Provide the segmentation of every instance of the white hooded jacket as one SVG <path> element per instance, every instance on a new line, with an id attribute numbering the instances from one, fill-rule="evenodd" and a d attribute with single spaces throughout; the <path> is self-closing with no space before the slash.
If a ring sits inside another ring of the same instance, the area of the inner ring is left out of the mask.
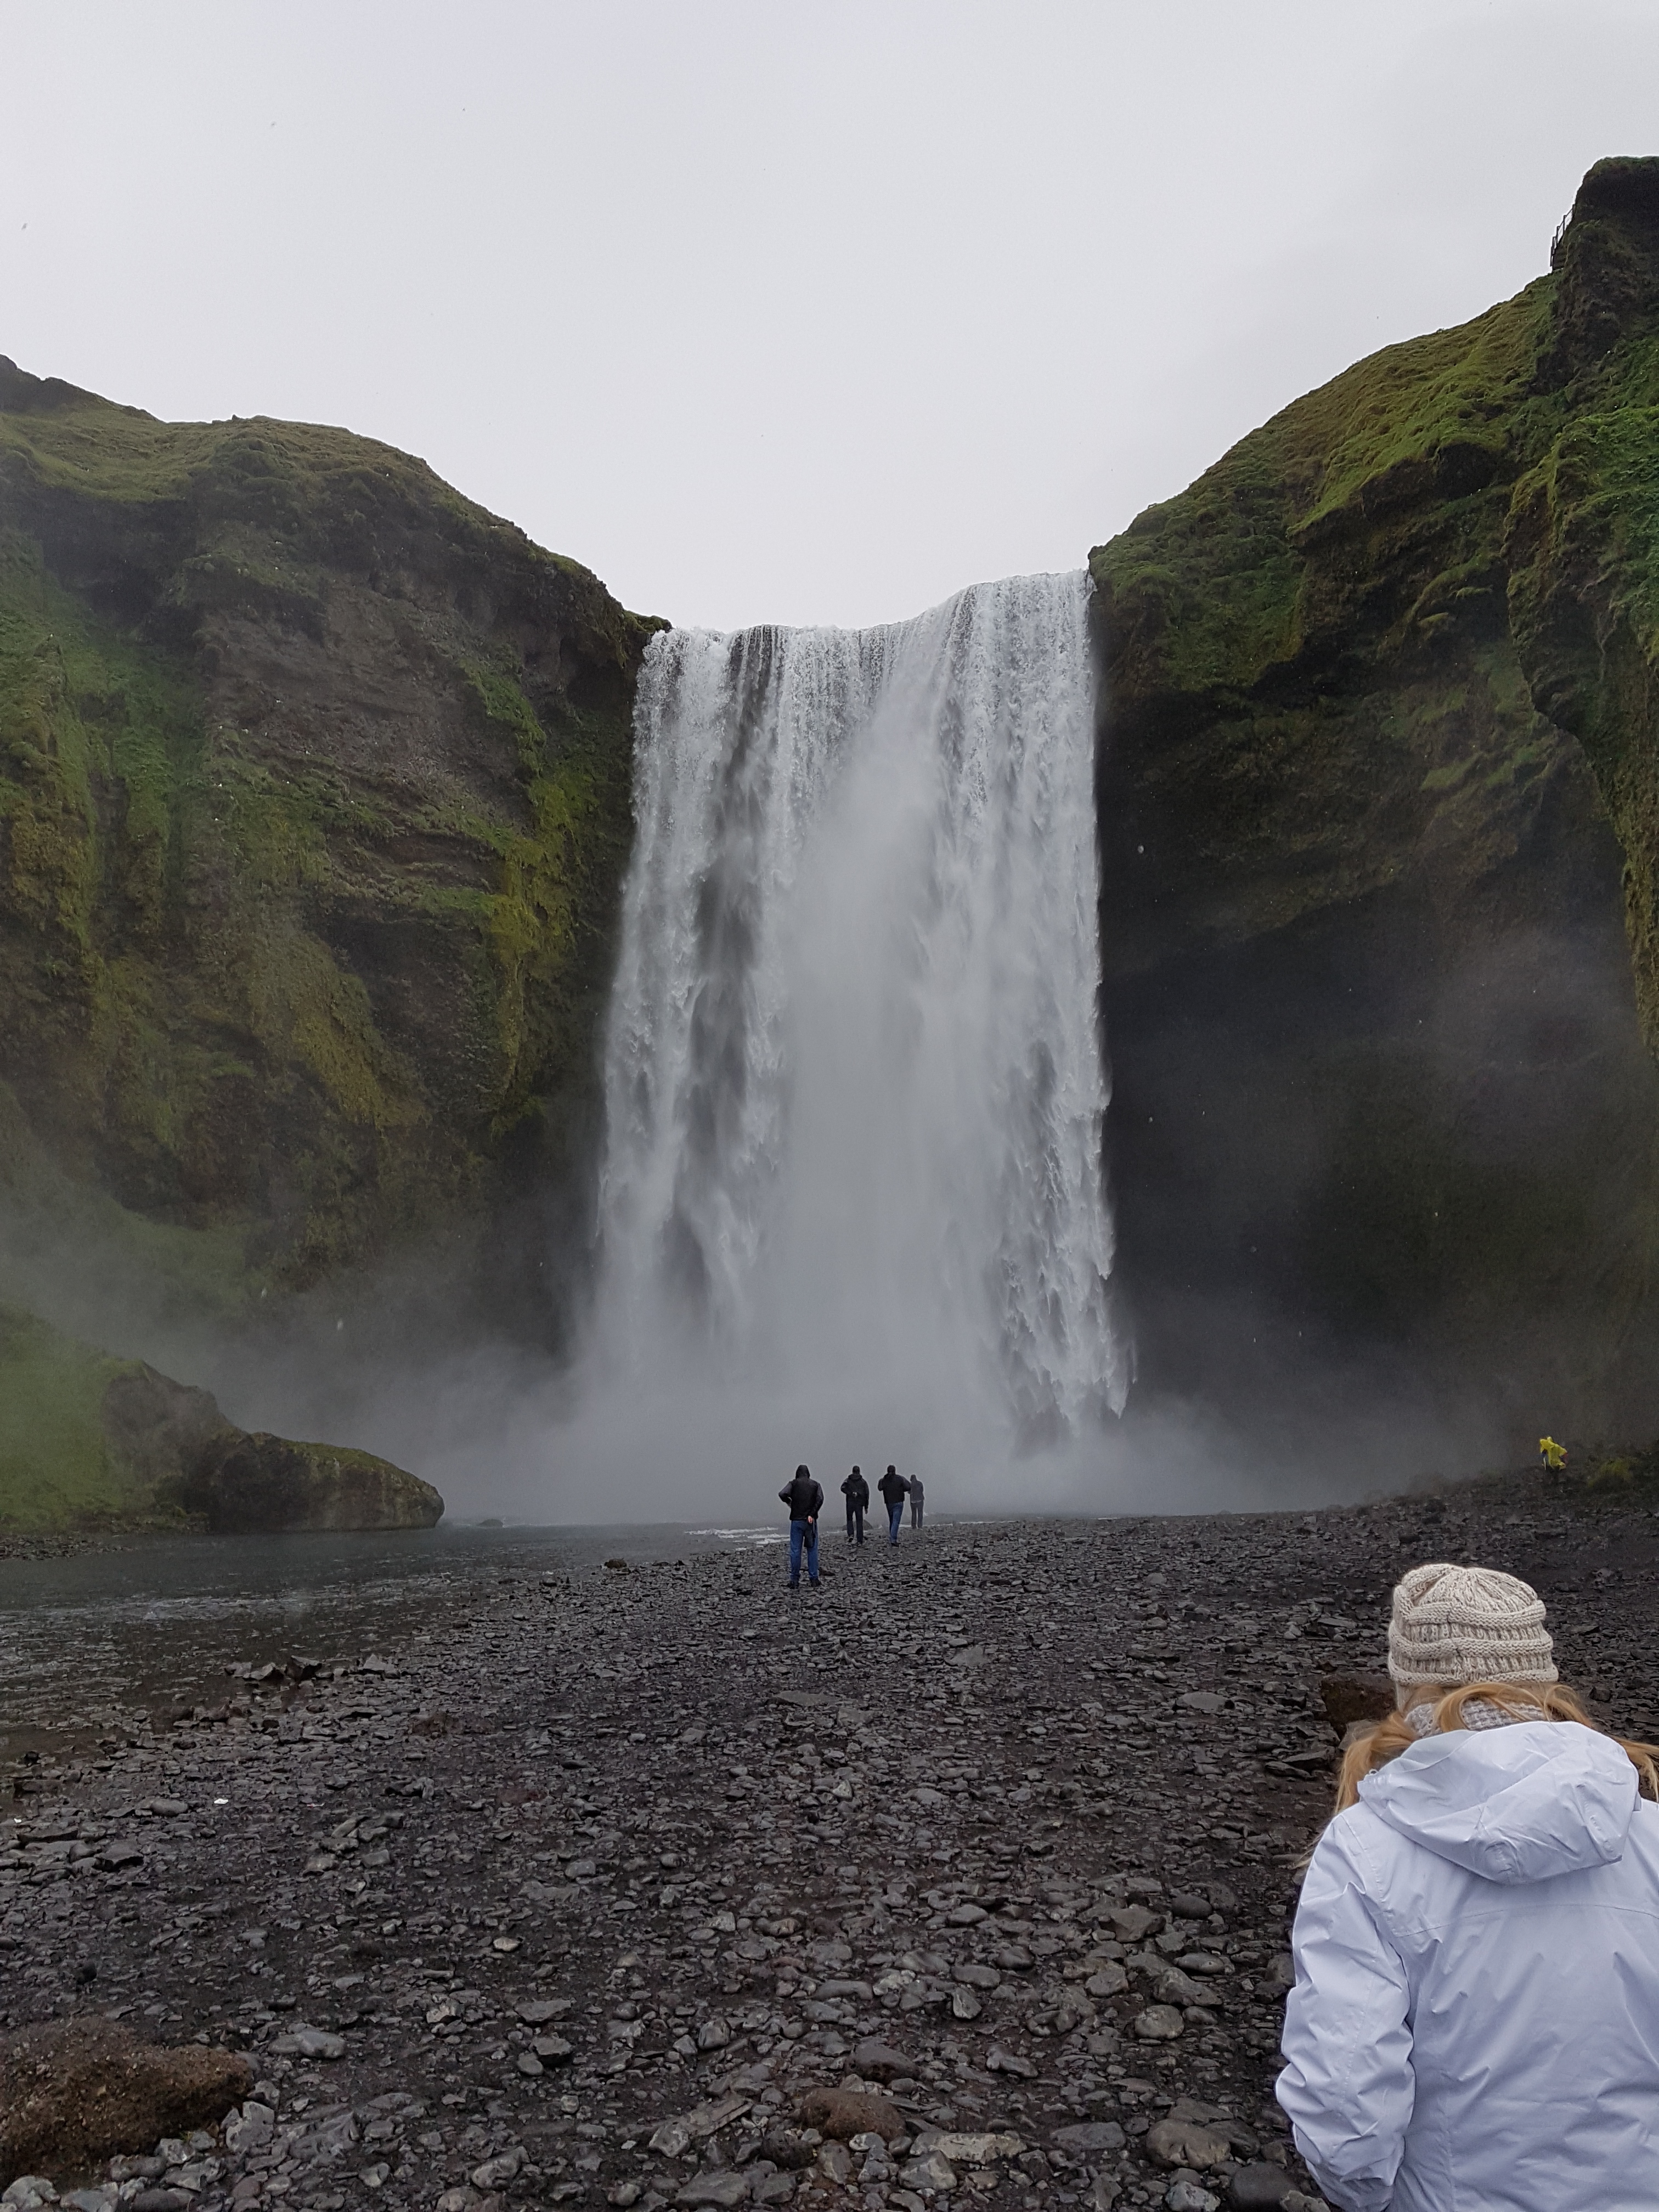
<path id="1" fill-rule="evenodd" d="M 1361 1801 L 1326 1828 L 1305 1878 L 1293 1935 L 1297 1981 L 1287 2004 L 1278 2100 L 1293 2123 L 1297 2147 L 1328 2199 L 1353 2212 L 1659 2212 L 1659 1806 L 1638 1797 L 1635 1770 L 1617 1744 L 1577 1723 L 1538 1722 L 1429 1735 L 1360 1784 Z"/>

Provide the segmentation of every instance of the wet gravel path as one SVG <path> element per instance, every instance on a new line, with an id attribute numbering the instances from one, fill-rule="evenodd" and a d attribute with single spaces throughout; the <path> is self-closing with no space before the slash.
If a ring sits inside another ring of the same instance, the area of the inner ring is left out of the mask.
<path id="1" fill-rule="evenodd" d="M 226 1641 L 216 1702 L 180 1719 L 105 1692 L 81 1699 L 81 1752 L 12 1758 L 0 1861 L 0 2007 L 11 2027 L 76 2011 L 108 2011 L 165 2041 L 199 2036 L 249 2051 L 262 2090 L 229 2133 L 125 2184 L 125 2201 L 173 2185 L 174 2212 L 264 2203 L 337 2212 L 346 2206 L 859 2201 L 866 2206 L 1261 2203 L 1311 2200 L 1270 2097 L 1297 1863 L 1324 1817 L 1337 1739 L 1321 1684 L 1382 1665 L 1388 1589 L 1410 1564 L 1473 1556 L 1534 1580 L 1549 1600 L 1562 1669 L 1626 1727 L 1659 1734 L 1651 1620 L 1659 1526 L 1650 1499 L 1569 1494 L 1523 1482 L 1332 1513 L 1095 1523 L 947 1524 L 854 1553 L 828 1536 L 823 1589 L 787 1593 L 777 1551 L 734 1552 L 577 1578 L 507 1570 L 444 1577 L 412 1602 L 375 1605 L 334 1652 Z M 852 2086 L 891 2100 L 851 2148 L 799 2130 L 803 2092 Z M 27 1667 L 30 1629 L 13 1620 L 8 1663 Z"/>

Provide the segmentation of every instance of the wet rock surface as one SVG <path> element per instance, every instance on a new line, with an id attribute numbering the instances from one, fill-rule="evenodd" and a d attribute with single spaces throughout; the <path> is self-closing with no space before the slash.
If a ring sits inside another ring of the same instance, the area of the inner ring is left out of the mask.
<path id="1" fill-rule="evenodd" d="M 1325 1814 L 1348 1681 L 1381 1671 L 1389 1588 L 1407 1565 L 1473 1556 L 1534 1580 L 1550 1601 L 1563 1673 L 1623 1727 L 1656 1729 L 1650 1611 L 1659 1522 L 1638 1498 L 1573 1500 L 1515 1484 L 1340 1512 L 1172 1521 L 934 1526 L 896 1551 L 825 1543 L 823 1589 L 787 1593 L 778 1552 L 734 1553 L 575 1577 L 501 1571 L 447 1582 L 367 1660 L 228 1651 L 233 1694 L 168 1726 L 133 1710 L 94 1758 L 11 1776 L 0 1868 L 0 1985 L 9 2027 L 103 2014 L 159 2042 L 245 2051 L 253 2085 L 222 2125 L 134 2148 L 108 2166 L 15 2181 L 9 2203 L 199 2212 L 270 2204 L 326 2212 L 373 2201 L 470 2212 L 514 2203 L 635 2206 L 860 2203 L 917 2212 L 941 2203 L 1209 2206 L 1316 2203 L 1270 2097 L 1297 1865 Z"/>

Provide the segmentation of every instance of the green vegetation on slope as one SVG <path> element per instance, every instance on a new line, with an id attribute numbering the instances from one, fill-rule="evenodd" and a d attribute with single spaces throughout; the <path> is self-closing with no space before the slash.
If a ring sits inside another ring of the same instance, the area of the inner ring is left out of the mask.
<path id="1" fill-rule="evenodd" d="M 1583 741 L 1626 856 L 1638 1000 L 1650 1044 L 1659 1050 L 1659 161 L 1599 163 L 1584 181 L 1554 272 L 1470 324 L 1386 349 L 1294 404 L 1235 447 L 1177 499 L 1151 508 L 1091 560 L 1104 612 L 1113 694 L 1131 717 L 1154 697 L 1165 718 L 1234 720 L 1221 780 L 1211 786 L 1219 843 L 1254 836 L 1288 859 L 1273 886 L 1281 916 L 1382 882 L 1395 841 L 1383 834 L 1365 795 L 1396 797 L 1417 762 L 1416 791 L 1465 814 L 1476 791 L 1534 781 L 1560 757 L 1561 731 Z M 1322 766 L 1359 755 L 1363 779 L 1344 804 L 1320 781 Z M 1305 761 L 1317 818 L 1297 820 L 1284 766 Z M 1386 726 L 1367 726 L 1376 702 L 1353 678 L 1389 664 Z"/>
<path id="2" fill-rule="evenodd" d="M 58 1332 L 21 1309 L 0 1304 L 0 1531 L 90 1528 L 179 1523 L 182 1515 L 155 1505 L 149 1486 L 119 1463 L 105 1434 L 102 1416 L 105 1393 L 112 1381 L 134 1369 Z"/>
<path id="3" fill-rule="evenodd" d="M 412 1233 L 497 1202 L 507 1139 L 546 1121 L 555 1154 L 594 1085 L 594 1039 L 629 834 L 631 685 L 649 626 L 621 611 L 589 574 L 469 503 L 412 459 L 341 431 L 264 422 L 173 426 L 0 364 L 0 1067 L 30 1143 L 76 1183 L 184 1236 L 239 1239 L 249 1291 L 313 1281 Z"/>
<path id="4" fill-rule="evenodd" d="M 1659 1251 L 1659 1101 L 1650 1054 L 1659 1037 L 1659 162 L 1611 161 L 1586 177 L 1551 273 L 1470 324 L 1387 349 L 1293 404 L 1093 556 L 1105 665 L 1109 736 L 1102 769 L 1103 936 L 1115 1085 L 1114 1153 L 1127 1267 L 1180 1300 L 1203 1293 L 1243 1315 L 1247 1354 L 1264 1311 L 1294 1338 L 1334 1323 L 1411 1347 L 1409 1370 L 1501 1376 L 1510 1403 L 1557 1387 L 1595 1407 L 1604 1370 L 1650 1389 Z M 1612 827 L 1624 859 L 1625 945 Z"/>
<path id="5" fill-rule="evenodd" d="M 0 1303 L 0 1534 L 200 1528 L 223 1532 L 427 1528 L 441 1518 L 444 1502 L 430 1484 L 364 1450 L 240 1431 L 226 1421 L 209 1393 L 172 1382 L 140 1362 L 118 1359 L 58 1331 L 21 1307 Z"/>

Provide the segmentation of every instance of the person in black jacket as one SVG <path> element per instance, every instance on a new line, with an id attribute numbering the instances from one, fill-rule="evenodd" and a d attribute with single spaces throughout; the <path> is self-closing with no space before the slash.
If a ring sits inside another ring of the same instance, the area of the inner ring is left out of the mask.
<path id="1" fill-rule="evenodd" d="M 854 1464 L 850 1474 L 840 1486 L 846 1501 L 847 1540 L 862 1545 L 864 1539 L 864 1515 L 870 1504 L 870 1491 L 859 1467 Z"/>
<path id="2" fill-rule="evenodd" d="M 823 1501 L 823 1492 L 805 1464 L 798 1466 L 793 1480 L 779 1492 L 780 1499 L 790 1508 L 790 1589 L 798 1588 L 802 1553 L 805 1548 L 811 1587 L 819 1588 L 817 1520 Z"/>
<path id="3" fill-rule="evenodd" d="M 879 1490 L 888 1510 L 890 1530 L 890 1545 L 897 1546 L 904 1503 L 909 1486 L 896 1472 L 895 1466 L 890 1463 L 878 1486 Z"/>

